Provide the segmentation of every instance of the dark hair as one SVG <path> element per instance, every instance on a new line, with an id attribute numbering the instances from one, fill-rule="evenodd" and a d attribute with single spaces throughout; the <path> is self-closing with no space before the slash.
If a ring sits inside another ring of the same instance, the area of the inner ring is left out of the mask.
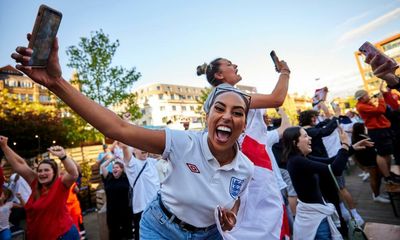
<path id="1" fill-rule="evenodd" d="M 279 128 L 281 126 L 282 118 L 273 118 L 272 120 L 272 124 L 274 128 Z"/>
<path id="2" fill-rule="evenodd" d="M 115 164 L 120 166 L 119 167 L 123 170 L 124 170 L 124 164 L 123 163 L 119 161 L 115 161 L 114 164 L 115 166 Z"/>
<path id="3" fill-rule="evenodd" d="M 365 127 L 364 123 L 354 123 L 352 131 L 352 142 L 355 143 L 362 139 L 366 138 L 364 137 L 362 137 L 361 134 L 365 134 Z"/>
<path id="4" fill-rule="evenodd" d="M 308 110 L 300 112 L 298 119 L 299 121 L 299 126 L 304 126 L 311 125 L 312 123 L 312 118 L 317 116 L 319 115 L 318 111 L 312 110 Z"/>
<path id="5" fill-rule="evenodd" d="M 219 71 L 220 63 L 221 65 L 220 60 L 222 60 L 225 58 L 216 58 L 208 64 L 206 63 L 203 64 L 198 66 L 196 70 L 198 76 L 205 74 L 208 82 L 213 86 L 215 87 L 223 83 L 221 80 L 215 79 L 215 73 L 217 73 Z"/>
<path id="6" fill-rule="evenodd" d="M 9 188 L 5 186 L 1 186 L 3 191 L 4 197 L 5 195 L 4 203 L 5 203 L 12 200 L 13 196 L 13 192 Z"/>
<path id="7" fill-rule="evenodd" d="M 52 168 L 54 175 L 50 183 L 49 184 L 50 187 L 55 181 L 58 176 L 58 166 L 56 162 L 52 159 L 45 159 L 40 162 L 39 163 L 37 167 L 37 172 L 39 169 L 40 165 L 44 164 L 48 164 Z M 36 188 L 35 199 L 36 201 L 41 195 L 41 193 L 43 186 L 41 183 L 37 182 Z"/>
<path id="8" fill-rule="evenodd" d="M 300 153 L 300 151 L 297 146 L 298 141 L 301 134 L 300 131 L 302 128 L 298 126 L 293 126 L 295 127 L 290 127 L 286 129 L 283 133 L 282 142 L 283 149 L 282 152 L 281 161 L 283 162 L 287 162 L 289 155 L 294 154 Z"/>

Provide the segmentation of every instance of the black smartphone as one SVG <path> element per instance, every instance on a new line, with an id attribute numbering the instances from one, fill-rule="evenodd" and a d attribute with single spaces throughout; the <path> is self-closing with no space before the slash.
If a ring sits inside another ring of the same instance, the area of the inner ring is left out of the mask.
<path id="1" fill-rule="evenodd" d="M 270 53 L 270 55 L 275 66 L 275 69 L 279 74 L 280 72 L 281 71 L 279 61 L 280 63 L 279 59 L 276 54 L 274 50 L 273 49 Z"/>
<path id="2" fill-rule="evenodd" d="M 62 17 L 62 13 L 45 5 L 41 5 L 38 12 L 29 43 L 28 47 L 32 49 L 33 51 L 31 58 L 28 65 L 32 67 L 43 68 L 47 66 L 48 59 L 52 48 L 53 43 L 57 34 Z"/>

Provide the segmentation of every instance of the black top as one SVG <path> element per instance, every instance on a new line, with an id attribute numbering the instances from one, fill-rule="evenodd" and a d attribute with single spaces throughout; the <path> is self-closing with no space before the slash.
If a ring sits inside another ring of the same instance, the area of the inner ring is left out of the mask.
<path id="1" fill-rule="evenodd" d="M 129 211 L 130 207 L 129 206 L 129 199 L 128 195 L 129 191 L 129 187 L 130 187 L 128 179 L 124 172 L 117 180 L 110 172 L 104 180 L 103 179 L 107 199 L 106 204 L 107 202 L 107 214 L 115 214 L 122 213 L 125 211 Z"/>
<path id="2" fill-rule="evenodd" d="M 312 151 L 310 155 L 318 157 L 328 157 L 328 155 L 325 146 L 324 146 L 322 138 L 330 135 L 337 127 L 337 119 L 338 118 L 334 117 L 331 119 L 327 119 L 319 123 L 314 127 L 309 128 L 305 128 L 306 133 L 307 131 L 308 136 L 312 137 L 312 141 L 311 145 L 312 147 Z"/>
<path id="3" fill-rule="evenodd" d="M 300 200 L 306 203 L 319 203 L 324 204 L 319 184 L 319 175 L 326 177 L 330 177 L 330 173 L 328 168 L 328 164 L 331 164 L 332 172 L 337 176 L 341 175 L 346 165 L 348 158 L 348 151 L 344 149 L 340 149 L 337 155 L 333 158 L 323 158 L 306 157 L 300 154 L 296 154 L 290 155 L 288 161 L 287 165 L 287 169 L 290 175 L 294 188 L 297 193 Z"/>

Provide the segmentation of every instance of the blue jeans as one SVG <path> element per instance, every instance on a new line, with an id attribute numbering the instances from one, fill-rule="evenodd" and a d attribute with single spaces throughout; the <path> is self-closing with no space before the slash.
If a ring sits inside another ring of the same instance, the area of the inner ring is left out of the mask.
<path id="1" fill-rule="evenodd" d="M 184 230 L 177 224 L 169 220 L 165 214 L 160 207 L 159 202 L 160 195 L 157 196 L 147 207 L 143 212 L 142 217 L 140 223 L 140 240 L 168 240 L 172 239 L 177 240 L 183 239 L 192 240 L 222 240 L 222 237 L 218 231 L 216 226 L 207 231 L 198 231 L 192 232 Z"/>
<path id="2" fill-rule="evenodd" d="M 11 232 L 9 228 L 7 229 L 5 229 L 0 232 L 0 240 L 11 240 Z"/>
<path id="3" fill-rule="evenodd" d="M 329 224 L 326 218 L 324 218 L 321 222 L 317 230 L 316 237 L 315 235 L 315 240 L 331 240 L 331 234 Z"/>
<path id="4" fill-rule="evenodd" d="M 57 239 L 61 240 L 78 240 L 80 239 L 80 235 L 75 225 L 73 224 L 69 231 L 64 234 Z"/>

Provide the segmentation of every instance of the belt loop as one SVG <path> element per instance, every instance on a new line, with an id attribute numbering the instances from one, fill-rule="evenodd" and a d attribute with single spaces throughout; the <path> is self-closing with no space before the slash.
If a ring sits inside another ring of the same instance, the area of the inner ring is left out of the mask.
<path id="1" fill-rule="evenodd" d="M 176 216 L 175 216 L 173 213 L 171 217 L 170 217 L 168 221 L 170 222 L 168 223 L 172 223 L 174 220 Z"/>

